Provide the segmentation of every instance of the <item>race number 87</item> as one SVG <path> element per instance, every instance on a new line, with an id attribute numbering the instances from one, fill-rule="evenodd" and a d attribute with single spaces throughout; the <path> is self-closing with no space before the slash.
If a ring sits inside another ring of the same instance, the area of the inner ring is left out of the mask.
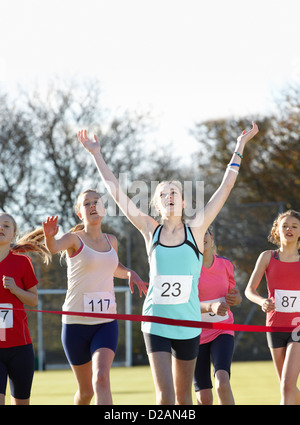
<path id="1" fill-rule="evenodd" d="M 276 288 L 275 293 L 275 310 L 281 312 L 285 313 L 294 312 L 300 312 L 300 291 L 294 290 L 277 290 Z"/>
<path id="2" fill-rule="evenodd" d="M 297 299 L 297 297 L 295 296 L 287 297 L 289 296 L 283 296 L 282 299 L 282 303 L 281 303 L 284 308 L 290 307 L 293 308 L 295 304 L 295 302 Z"/>

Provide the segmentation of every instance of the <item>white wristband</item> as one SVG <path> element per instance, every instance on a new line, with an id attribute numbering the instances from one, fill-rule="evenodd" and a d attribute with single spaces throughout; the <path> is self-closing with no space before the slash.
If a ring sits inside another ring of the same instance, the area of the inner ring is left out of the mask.
<path id="1" fill-rule="evenodd" d="M 236 173 L 237 174 L 239 174 L 239 172 L 233 168 L 231 167 L 227 167 L 228 169 Z"/>

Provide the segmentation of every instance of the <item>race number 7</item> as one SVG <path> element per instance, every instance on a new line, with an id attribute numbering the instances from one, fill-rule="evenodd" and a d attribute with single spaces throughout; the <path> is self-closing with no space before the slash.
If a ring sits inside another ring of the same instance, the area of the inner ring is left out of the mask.
<path id="1" fill-rule="evenodd" d="M 8 303 L 4 303 L 0 304 L 0 328 L 12 328 L 13 326 L 13 312 L 12 308 L 13 308 L 12 304 Z"/>
<path id="2" fill-rule="evenodd" d="M 1 311 L 1 316 L 3 312 L 4 314 L 2 318 L 4 323 L 5 321 L 6 317 L 9 312 L 9 310 L 1 310 L 0 313 Z"/>

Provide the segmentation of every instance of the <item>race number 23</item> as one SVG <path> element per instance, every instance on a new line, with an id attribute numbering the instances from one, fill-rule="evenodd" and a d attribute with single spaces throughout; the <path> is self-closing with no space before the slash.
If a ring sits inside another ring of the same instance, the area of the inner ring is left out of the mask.
<path id="1" fill-rule="evenodd" d="M 179 282 L 175 282 L 172 284 L 168 282 L 164 282 L 162 285 L 162 288 L 165 288 L 161 295 L 163 297 L 168 297 L 172 296 L 175 297 L 179 297 L 181 294 L 181 283 Z"/>
<path id="2" fill-rule="evenodd" d="M 188 302 L 190 296 L 193 278 L 193 276 L 185 275 L 157 275 L 152 279 L 153 287 L 153 304 L 179 304 Z"/>
<path id="3" fill-rule="evenodd" d="M 284 312 L 288 313 L 293 312 L 300 312 L 300 291 L 294 290 L 277 290 L 276 288 L 275 293 L 275 310 L 279 312 Z"/>

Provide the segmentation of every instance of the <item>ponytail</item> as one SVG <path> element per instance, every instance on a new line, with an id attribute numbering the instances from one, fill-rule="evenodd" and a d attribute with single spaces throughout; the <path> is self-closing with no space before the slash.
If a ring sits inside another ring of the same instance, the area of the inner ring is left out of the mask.
<path id="1" fill-rule="evenodd" d="M 83 223 L 80 223 L 76 225 L 76 226 L 69 230 L 69 233 L 73 233 L 78 232 L 84 230 L 85 227 Z"/>
<path id="2" fill-rule="evenodd" d="M 40 255 L 44 263 L 49 264 L 52 257 L 51 254 L 43 243 L 44 239 L 43 228 L 39 228 L 27 234 L 26 234 L 15 242 L 10 245 L 10 249 L 12 252 L 21 253 L 34 252 Z M 18 234 L 17 224 L 14 218 L 8 213 L 2 212 L 0 216 L 4 216 L 8 217 L 11 221 L 13 225 L 14 231 L 14 235 Z"/>
<path id="3" fill-rule="evenodd" d="M 52 257 L 51 253 L 47 249 L 43 242 L 44 240 L 44 233 L 42 228 L 39 228 L 27 234 L 22 237 L 15 243 L 11 244 L 11 251 L 20 253 L 33 252 L 37 253 L 43 260 L 44 263 L 49 264 Z"/>

